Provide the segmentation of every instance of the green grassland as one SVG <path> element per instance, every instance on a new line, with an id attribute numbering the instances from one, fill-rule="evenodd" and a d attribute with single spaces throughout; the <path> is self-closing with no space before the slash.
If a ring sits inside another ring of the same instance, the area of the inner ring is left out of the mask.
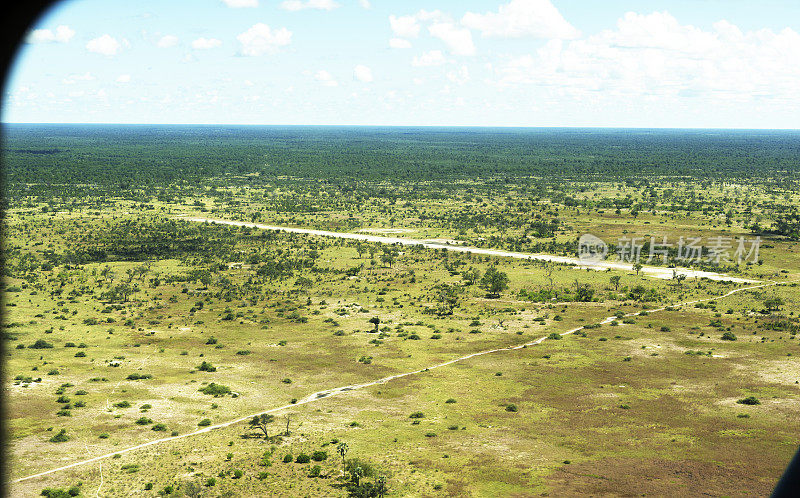
<path id="1" fill-rule="evenodd" d="M 272 145 L 268 158 L 299 165 L 294 177 L 287 167 L 229 169 L 225 165 L 259 158 L 247 133 L 240 148 L 224 149 L 215 163 L 197 171 L 181 162 L 185 178 L 175 177 L 160 165 L 191 143 L 164 152 L 162 143 L 135 161 L 153 165 L 154 179 L 133 172 L 127 157 L 146 137 L 120 139 L 118 145 L 95 149 L 75 137 L 57 135 L 49 141 L 32 133 L 12 137 L 3 152 L 11 165 L 4 223 L 4 379 L 10 491 L 14 496 L 37 496 L 46 488 L 105 496 L 379 496 L 374 486 L 384 478 L 389 496 L 693 495 L 744 496 L 767 495 L 798 446 L 794 422 L 800 414 L 800 262 L 792 224 L 799 204 L 798 189 L 780 176 L 792 148 L 776 147 L 772 156 L 739 137 L 738 150 L 774 165 L 764 176 L 728 162 L 693 176 L 681 168 L 664 172 L 615 170 L 613 177 L 547 175 L 543 164 L 496 167 L 482 178 L 470 178 L 428 163 L 438 150 L 450 162 L 462 161 L 463 142 L 449 152 L 409 137 L 409 157 L 423 165 L 391 178 L 399 137 L 373 154 L 389 162 L 355 180 L 335 156 L 314 170 L 319 151 Z M 185 215 L 350 232 L 366 230 L 417 239 L 452 239 L 476 247 L 574 256 L 579 235 L 589 232 L 613 243 L 620 237 L 762 236 L 761 254 L 754 263 L 698 266 L 775 285 L 730 292 L 750 285 L 704 280 L 660 280 L 630 272 L 586 270 L 567 265 L 362 242 L 184 221 Z M 112 166 L 93 182 L 50 157 L 64 155 L 89 168 L 92 153 Z M 385 136 L 351 138 L 310 133 L 311 143 L 326 147 L 380 142 Z M 493 296 L 469 273 L 485 274 L 492 267 L 508 276 L 508 287 Z M 264 434 L 244 421 L 220 428 L 214 426 L 283 406 Z M 386 382 L 307 400 L 314 393 L 420 370 Z M 105 454 L 100 460 L 17 482 L 21 478 Z M 644 160 L 633 152 L 616 159 L 635 170 Z M 437 364 L 494 349 L 504 349 L 427 370 Z M 574 161 L 586 150 L 577 145 L 562 161 Z M 139 449 L 126 449 L 149 441 L 186 435 Z M 686 155 L 665 151 L 664 165 Z M 488 149 L 476 159 L 502 162 Z M 291 143 L 288 130 L 273 143 Z M 343 460 L 337 449 L 343 441 L 349 448 Z M 481 148 L 492 138 L 476 135 Z M 356 467 L 364 474 L 356 487 Z M 758 404 L 738 403 L 751 396 Z"/>

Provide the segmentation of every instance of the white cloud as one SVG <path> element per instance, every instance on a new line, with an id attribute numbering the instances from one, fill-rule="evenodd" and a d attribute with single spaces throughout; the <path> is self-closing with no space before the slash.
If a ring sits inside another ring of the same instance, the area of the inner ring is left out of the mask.
<path id="1" fill-rule="evenodd" d="M 261 23 L 257 23 L 246 31 L 237 36 L 237 40 L 242 44 L 241 53 L 246 56 L 257 56 L 269 53 L 276 53 L 280 47 L 288 45 L 291 41 L 292 33 L 284 27 L 273 31 L 268 25 Z"/>
<path id="2" fill-rule="evenodd" d="M 399 49 L 411 48 L 412 44 L 409 41 L 402 38 L 391 38 L 389 41 L 389 47 Z"/>
<path id="3" fill-rule="evenodd" d="M 338 85 L 338 83 L 328 71 L 324 70 L 318 70 L 314 75 L 314 79 L 320 82 L 323 86 L 333 87 Z"/>
<path id="4" fill-rule="evenodd" d="M 425 53 L 418 57 L 414 57 L 412 61 L 412 65 L 417 67 L 421 67 L 438 66 L 443 64 L 447 62 L 447 61 L 442 52 L 438 50 L 433 50 Z"/>
<path id="5" fill-rule="evenodd" d="M 469 80 L 469 71 L 466 66 L 462 65 L 457 71 L 451 71 L 447 73 L 447 77 L 450 81 L 459 85 L 463 85 L 465 83 Z"/>
<path id="6" fill-rule="evenodd" d="M 258 0 L 220 0 L 229 7 L 234 8 L 258 7 Z"/>
<path id="7" fill-rule="evenodd" d="M 747 101 L 755 99 L 777 99 L 789 102 L 797 102 L 796 91 L 800 84 L 800 34 L 788 28 L 776 33 L 768 29 L 744 32 L 727 21 L 719 21 L 708 31 L 689 25 L 683 25 L 666 11 L 644 15 L 630 12 L 618 20 L 616 29 L 603 31 L 587 38 L 573 41 L 551 40 L 534 54 L 509 57 L 495 70 L 497 84 L 504 85 L 531 84 L 549 88 L 560 95 L 585 96 L 590 94 L 629 99 L 636 96 L 685 98 L 696 97 L 706 100 Z"/>
<path id="8" fill-rule="evenodd" d="M 451 23 L 438 22 L 429 26 L 428 30 L 432 36 L 443 41 L 453 55 L 461 55 L 470 56 L 475 54 L 476 50 L 472 38 L 471 33 L 468 29 L 456 27 Z"/>
<path id="9" fill-rule="evenodd" d="M 205 50 L 215 48 L 221 46 L 222 43 L 221 40 L 213 38 L 202 38 L 202 37 L 192 41 L 191 45 L 193 49 L 201 50 Z"/>
<path id="10" fill-rule="evenodd" d="M 157 46 L 161 48 L 169 48 L 177 45 L 179 40 L 176 36 L 172 35 L 166 35 L 161 37 L 157 43 Z"/>
<path id="11" fill-rule="evenodd" d="M 286 0 L 281 3 L 281 8 L 290 11 L 298 11 L 307 9 L 320 10 L 325 10 L 329 11 L 339 7 L 340 5 L 333 0 L 308 0 L 304 1 L 300 0 Z"/>
<path id="12" fill-rule="evenodd" d="M 91 52 L 109 56 L 115 55 L 121 49 L 121 44 L 114 38 L 107 34 L 105 34 L 97 38 L 90 40 L 86 45 L 86 49 Z"/>
<path id="13" fill-rule="evenodd" d="M 67 25 L 58 25 L 54 31 L 47 29 L 38 29 L 31 31 L 26 40 L 29 43 L 49 43 L 53 42 L 62 43 L 68 43 L 74 36 L 76 32 Z"/>
<path id="14" fill-rule="evenodd" d="M 95 76 L 88 72 L 84 73 L 86 74 L 81 75 L 75 74 L 71 75 L 61 81 L 64 84 L 74 84 L 78 81 L 90 81 L 95 80 Z"/>
<path id="15" fill-rule="evenodd" d="M 131 78 L 132 77 L 128 74 L 121 74 L 123 75 L 119 75 L 116 79 L 116 82 L 121 83 L 126 83 L 130 82 Z"/>
<path id="16" fill-rule="evenodd" d="M 501 5 L 497 12 L 489 12 L 482 14 L 467 12 L 461 20 L 461 24 L 469 28 L 479 30 L 484 37 L 494 37 L 507 38 L 530 37 L 549 39 L 555 38 L 570 39 L 579 37 L 579 31 L 566 21 L 556 7 L 548 0 L 512 0 L 507 4 Z"/>
<path id="17" fill-rule="evenodd" d="M 367 83 L 374 80 L 372 72 L 370 68 L 366 66 L 362 65 L 355 66 L 353 75 L 356 80 Z"/>
<path id="18" fill-rule="evenodd" d="M 370 0 L 359 0 L 359 3 L 362 8 L 366 9 L 370 9 L 371 7 L 371 5 Z"/>
<path id="19" fill-rule="evenodd" d="M 398 17 L 390 15 L 389 19 L 391 30 L 392 28 L 393 33 L 400 37 L 407 38 L 414 38 L 418 36 L 421 27 L 416 17 L 411 15 Z"/>

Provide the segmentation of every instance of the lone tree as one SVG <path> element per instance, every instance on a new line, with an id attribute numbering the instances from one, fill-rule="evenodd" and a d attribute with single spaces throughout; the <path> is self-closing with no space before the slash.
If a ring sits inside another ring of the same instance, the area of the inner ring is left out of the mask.
<path id="1" fill-rule="evenodd" d="M 345 457 L 348 450 L 348 445 L 344 442 L 340 442 L 337 446 L 337 451 L 340 455 L 342 459 L 343 465 L 343 475 L 346 475 Z"/>
<path id="2" fill-rule="evenodd" d="M 265 434 L 265 439 L 269 439 L 268 430 L 268 425 L 274 421 L 274 416 L 270 414 L 263 414 L 254 416 L 250 421 L 249 424 L 252 428 L 256 428 L 261 430 Z"/>
<path id="3" fill-rule="evenodd" d="M 781 298 L 777 297 L 772 297 L 774 298 L 769 298 L 764 301 L 764 305 L 767 311 L 775 311 L 785 304 L 785 303 Z"/>
<path id="4" fill-rule="evenodd" d="M 614 284 L 615 291 L 618 291 L 621 279 L 620 275 L 615 275 L 610 277 L 610 282 L 613 286 Z"/>
<path id="5" fill-rule="evenodd" d="M 375 332 L 378 332 L 381 321 L 379 317 L 375 316 L 369 320 L 369 323 L 375 324 L 374 325 Z"/>
<path id="6" fill-rule="evenodd" d="M 485 290 L 486 290 L 489 296 L 494 298 L 498 297 L 502 291 L 508 288 L 508 283 L 509 279 L 506 273 L 498 271 L 493 265 L 486 272 L 480 281 L 480 287 Z"/>
<path id="7" fill-rule="evenodd" d="M 637 277 L 638 276 L 643 267 L 640 263 L 636 262 L 638 263 L 633 264 L 632 268 L 636 273 Z"/>

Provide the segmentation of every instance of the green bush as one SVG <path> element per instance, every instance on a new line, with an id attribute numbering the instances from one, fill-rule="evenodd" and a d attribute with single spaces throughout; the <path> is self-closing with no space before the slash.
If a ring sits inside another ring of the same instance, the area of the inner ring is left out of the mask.
<path id="1" fill-rule="evenodd" d="M 211 363 L 204 361 L 197 367 L 197 371 L 214 372 L 217 370 Z"/>
<path id="2" fill-rule="evenodd" d="M 199 391 L 207 395 L 212 395 L 216 397 L 225 395 L 230 393 L 231 391 L 229 387 L 220 384 L 216 384 L 212 382 L 198 390 Z"/>
<path id="3" fill-rule="evenodd" d="M 39 339 L 33 343 L 29 348 L 34 349 L 45 349 L 54 348 L 53 344 L 52 344 L 48 342 L 43 339 Z"/>
<path id="4" fill-rule="evenodd" d="M 293 456 L 290 454 L 286 454 L 283 458 L 283 462 L 286 463 L 291 463 L 293 460 Z"/>
<path id="5" fill-rule="evenodd" d="M 212 424 L 211 420 L 207 418 L 205 418 L 198 422 L 198 426 L 202 427 L 209 426 Z"/>
<path id="6" fill-rule="evenodd" d="M 311 459 L 318 462 L 326 460 L 328 456 L 327 452 L 319 450 L 312 452 Z"/>
<path id="7" fill-rule="evenodd" d="M 414 412 L 409 415 L 409 418 L 414 419 L 419 419 L 424 418 L 424 413 L 420 411 L 416 411 L 418 412 Z"/>
<path id="8" fill-rule="evenodd" d="M 310 461 L 310 456 L 304 453 L 300 453 L 296 458 L 295 463 L 299 463 L 303 464 L 311 462 Z"/>
<path id="9" fill-rule="evenodd" d="M 506 411 L 509 412 L 516 412 L 518 411 L 518 407 L 515 404 L 511 403 L 513 404 L 508 404 L 505 408 Z"/>
<path id="10" fill-rule="evenodd" d="M 761 404 L 760 400 L 754 396 L 751 396 L 744 398 L 737 401 L 738 404 L 749 405 L 757 405 Z"/>
<path id="11" fill-rule="evenodd" d="M 61 429 L 59 432 L 49 439 L 50 442 L 55 443 L 65 442 L 69 440 L 70 438 L 66 433 L 66 429 Z"/>
<path id="12" fill-rule="evenodd" d="M 721 337 L 722 340 L 733 341 L 737 339 L 736 335 L 729 331 L 725 332 Z"/>

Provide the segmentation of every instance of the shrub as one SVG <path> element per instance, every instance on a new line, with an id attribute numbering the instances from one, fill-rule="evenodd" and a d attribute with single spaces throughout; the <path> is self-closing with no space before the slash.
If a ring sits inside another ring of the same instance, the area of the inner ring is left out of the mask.
<path id="1" fill-rule="evenodd" d="M 721 337 L 722 340 L 733 341 L 737 339 L 735 334 L 729 331 L 725 332 Z"/>
<path id="2" fill-rule="evenodd" d="M 216 478 L 212 477 L 209 477 L 205 482 L 205 486 L 207 487 L 211 487 L 215 486 L 216 482 Z"/>
<path id="3" fill-rule="evenodd" d="M 229 387 L 220 384 L 216 384 L 212 382 L 205 386 L 199 389 L 199 391 L 207 395 L 212 395 L 216 397 L 225 395 L 230 393 L 231 391 Z"/>
<path id="4" fill-rule="evenodd" d="M 138 419 L 134 422 L 138 425 L 148 425 L 154 422 L 151 419 L 143 416 Z"/>
<path id="5" fill-rule="evenodd" d="M 318 465 L 314 465 L 309 471 L 309 472 L 308 476 L 313 478 L 314 477 L 319 477 L 321 473 L 321 467 Z"/>
<path id="6" fill-rule="evenodd" d="M 66 429 L 61 429 L 59 432 L 49 439 L 50 442 L 57 443 L 68 441 L 70 439 L 68 435 L 66 433 Z"/>
<path id="7" fill-rule="evenodd" d="M 217 370 L 211 363 L 204 361 L 197 367 L 197 371 L 214 372 Z"/>
<path id="8" fill-rule="evenodd" d="M 319 450 L 312 452 L 311 459 L 318 462 L 326 460 L 328 456 L 327 452 Z"/>
<path id="9" fill-rule="evenodd" d="M 548 339 L 555 340 L 559 340 L 563 337 L 558 333 L 554 332 L 548 335 Z"/>
<path id="10" fill-rule="evenodd" d="M 292 380 L 289 378 L 284 378 L 282 381 L 283 383 L 288 384 L 292 383 Z"/>
<path id="11" fill-rule="evenodd" d="M 737 401 L 738 404 L 749 405 L 757 405 L 761 404 L 760 400 L 754 396 L 751 396 L 744 398 Z"/>
<path id="12" fill-rule="evenodd" d="M 107 433 L 101 433 L 98 437 L 101 439 L 107 439 L 111 436 Z"/>
<path id="13" fill-rule="evenodd" d="M 409 415 L 409 418 L 414 419 L 419 419 L 424 418 L 424 413 L 420 411 L 416 412 L 414 412 Z"/>
<path id="14" fill-rule="evenodd" d="M 311 462 L 310 461 L 310 456 L 304 453 L 300 453 L 296 458 L 295 462 L 303 464 Z"/>
<path id="15" fill-rule="evenodd" d="M 130 402 L 126 401 L 128 400 L 125 400 L 118 402 L 113 405 L 114 406 L 118 408 L 127 408 L 131 406 Z"/>
<path id="16" fill-rule="evenodd" d="M 232 479 L 238 479 L 242 477 L 243 477 L 243 471 L 238 469 L 237 469 L 233 471 Z"/>
<path id="17" fill-rule="evenodd" d="M 449 404 L 454 403 L 456 403 L 456 400 L 454 398 L 450 398 L 446 400 L 445 403 Z"/>
<path id="18" fill-rule="evenodd" d="M 516 412 L 518 411 L 518 407 L 515 404 L 511 403 L 513 404 L 508 404 L 505 408 L 506 411 L 509 412 Z"/>
<path id="19" fill-rule="evenodd" d="M 205 418 L 198 422 L 198 426 L 202 427 L 209 426 L 212 424 L 211 420 L 207 418 Z"/>
<path id="20" fill-rule="evenodd" d="M 286 463 L 291 463 L 293 460 L 293 456 L 290 454 L 286 454 L 283 458 L 283 462 Z"/>
<path id="21" fill-rule="evenodd" d="M 153 376 L 150 374 L 143 374 L 133 373 L 127 376 L 128 381 L 129 380 L 136 380 L 151 379 Z"/>
<path id="22" fill-rule="evenodd" d="M 161 423 L 157 424 L 155 424 L 151 429 L 154 431 L 162 432 L 167 430 L 167 426 L 165 424 Z"/>
<path id="23" fill-rule="evenodd" d="M 33 343 L 29 348 L 36 349 L 47 349 L 55 347 L 50 343 L 46 341 L 43 339 L 39 339 Z"/>

